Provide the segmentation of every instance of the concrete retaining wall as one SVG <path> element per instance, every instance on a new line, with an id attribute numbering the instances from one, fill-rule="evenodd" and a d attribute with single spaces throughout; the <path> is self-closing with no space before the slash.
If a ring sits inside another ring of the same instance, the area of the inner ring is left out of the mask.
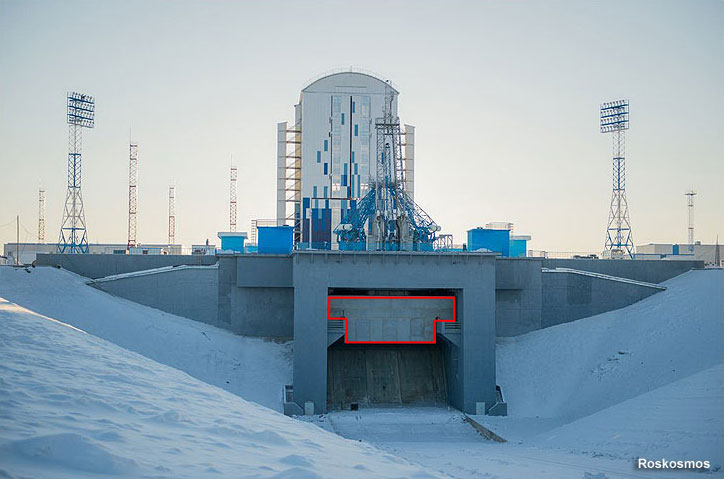
<path id="1" fill-rule="evenodd" d="M 704 268 L 704 262 L 693 260 L 623 260 L 579 259 L 543 259 L 543 267 L 552 269 L 559 268 L 567 268 L 598 273 L 613 276 L 651 283 L 660 283 L 690 270 Z"/>
<path id="2" fill-rule="evenodd" d="M 218 269 L 214 266 L 180 266 L 142 272 L 137 272 L 103 278 L 89 282 L 91 286 L 117 296 L 176 315 L 218 326 Z"/>
<path id="3" fill-rule="evenodd" d="M 625 307 L 663 290 L 664 288 L 653 284 L 620 279 L 584 272 L 550 270 L 542 273 L 542 285 L 543 293 L 541 327 L 544 328 Z"/>
<path id="4" fill-rule="evenodd" d="M 257 256 L 247 255 L 235 257 L 220 255 L 219 262 L 218 302 L 219 307 L 218 326 L 238 334 L 250 336 L 278 338 L 292 338 L 294 331 L 294 290 L 291 286 L 291 256 Z"/>
<path id="5" fill-rule="evenodd" d="M 101 254 L 37 254 L 36 265 L 41 266 L 59 266 L 82 276 L 94 279 L 120 274 L 153 269 L 167 266 L 190 265 L 212 265 L 216 263 L 216 257 L 212 255 L 123 255 Z"/>
<path id="6" fill-rule="evenodd" d="M 496 275 L 496 334 L 501 337 L 515 336 L 542 328 L 541 317 L 542 291 L 541 282 L 541 275 L 542 259 L 529 258 L 497 258 L 495 263 Z"/>

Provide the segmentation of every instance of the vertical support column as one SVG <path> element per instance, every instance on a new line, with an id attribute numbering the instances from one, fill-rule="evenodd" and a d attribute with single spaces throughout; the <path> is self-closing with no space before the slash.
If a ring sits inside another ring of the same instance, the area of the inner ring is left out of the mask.
<path id="1" fill-rule="evenodd" d="M 327 401 L 327 306 L 328 287 L 326 279 L 321 274 L 316 274 L 312 256 L 296 254 L 294 258 L 294 339 L 293 372 L 294 399 L 303 409 L 306 402 L 313 401 L 315 414 L 326 413 Z"/>
<path id="2" fill-rule="evenodd" d="M 405 190 L 408 196 L 414 201 L 414 164 L 415 126 L 404 124 L 404 166 Z"/>
<path id="3" fill-rule="evenodd" d="M 495 354 L 496 340 L 495 317 L 495 272 L 494 259 L 486 258 L 481 265 L 480 277 L 481 281 L 475 280 L 463 288 L 459 309 L 462 313 L 461 324 L 462 328 L 460 369 L 459 374 L 462 380 L 462 410 L 467 413 L 476 414 L 476 403 L 485 401 L 486 411 L 496 402 L 496 377 Z"/>
<path id="4" fill-rule="evenodd" d="M 277 226 L 282 226 L 286 224 L 286 147 L 286 138 L 287 122 L 283 122 L 277 124 L 277 203 L 276 214 Z"/>

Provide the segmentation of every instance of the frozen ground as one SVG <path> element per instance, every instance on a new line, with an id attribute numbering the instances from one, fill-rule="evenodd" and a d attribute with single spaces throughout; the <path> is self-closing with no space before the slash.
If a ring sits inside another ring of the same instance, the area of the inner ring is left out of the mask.
<path id="1" fill-rule="evenodd" d="M 309 424 L 297 421 L 197 380 L 178 370 L 165 366 L 60 322 L 37 314 L 0 298 L 0 473 L 0 477 L 72 479 L 97 478 L 205 478 L 228 477 L 294 479 L 341 478 L 425 478 L 442 477 L 364 443 L 344 439 Z"/>
<path id="2" fill-rule="evenodd" d="M 0 266 L 0 296 L 36 312 L 52 317 L 156 361 L 181 370 L 205 382 L 225 389 L 246 399 L 280 411 L 283 385 L 291 383 L 291 343 L 281 344 L 254 338 L 242 337 L 209 325 L 170 314 L 113 296 L 85 285 L 87 279 L 67 271 L 48 267 L 31 268 L 29 274 L 23 269 Z"/>
<path id="3" fill-rule="evenodd" d="M 625 308 L 511 338 L 499 338 L 497 352 L 497 380 L 508 403 L 508 413 L 514 417 L 529 417 L 577 419 L 719 364 L 724 360 L 724 269 L 688 272 L 663 283 L 668 289 Z"/>

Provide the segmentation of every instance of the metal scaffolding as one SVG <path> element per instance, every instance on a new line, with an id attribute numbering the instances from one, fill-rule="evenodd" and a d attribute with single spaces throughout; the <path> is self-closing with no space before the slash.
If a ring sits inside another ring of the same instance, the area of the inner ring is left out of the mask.
<path id="1" fill-rule="evenodd" d="M 46 202 L 46 196 L 44 188 L 39 188 L 39 202 L 38 225 L 38 243 L 45 243 L 45 224 Z"/>
<path id="2" fill-rule="evenodd" d="M 287 122 L 279 123 L 277 131 L 278 142 L 277 149 L 277 209 L 276 222 L 277 226 L 289 225 L 294 227 L 294 239 L 295 243 L 301 242 L 301 206 L 302 144 L 301 108 L 297 104 L 295 127 L 289 128 Z"/>
<path id="3" fill-rule="evenodd" d="M 412 199 L 406 192 L 405 165 L 402 149 L 401 131 L 399 118 L 393 115 L 392 107 L 396 93 L 389 87 L 386 92 L 383 117 L 376 120 L 375 125 L 377 142 L 376 147 L 377 160 L 376 173 L 369 191 L 346 216 L 334 230 L 341 249 L 396 250 L 433 250 L 436 239 L 436 235 L 440 228 Z"/>
<path id="4" fill-rule="evenodd" d="M 138 143 L 129 142 L 129 192 L 128 215 L 128 233 L 127 250 L 137 246 L 137 211 L 138 207 L 137 202 L 138 159 Z"/>
<path id="5" fill-rule="evenodd" d="M 231 166 L 230 171 L 230 232 L 236 232 L 237 224 L 237 169 L 235 166 Z"/>
<path id="6" fill-rule="evenodd" d="M 685 193 L 688 199 L 688 248 L 689 252 L 693 254 L 694 250 L 694 197 L 697 193 L 693 190 L 688 191 L 690 192 Z"/>
<path id="7" fill-rule="evenodd" d="M 58 246 L 58 253 L 88 253 L 88 242 L 81 189 L 82 128 L 94 128 L 95 105 L 93 96 L 70 91 L 67 95 L 67 122 L 69 126 L 69 151 L 68 158 L 67 191 L 61 225 Z"/>
<path id="8" fill-rule="evenodd" d="M 600 110 L 600 133 L 612 133 L 613 151 L 613 188 L 603 256 L 609 258 L 634 258 L 634 247 L 625 190 L 625 130 L 629 129 L 629 100 L 619 100 L 614 102 L 602 103 Z"/>
<path id="9" fill-rule="evenodd" d="M 169 188 L 169 194 L 168 217 L 168 244 L 171 245 L 175 244 L 176 217 L 175 214 L 175 186 L 171 185 Z"/>

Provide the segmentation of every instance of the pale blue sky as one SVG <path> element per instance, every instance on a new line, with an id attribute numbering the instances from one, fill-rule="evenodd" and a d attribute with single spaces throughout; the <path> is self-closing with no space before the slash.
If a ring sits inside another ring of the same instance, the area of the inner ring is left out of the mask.
<path id="1" fill-rule="evenodd" d="M 31 234 L 21 231 L 21 240 L 34 241 L 37 230 L 37 186 L 47 189 L 47 239 L 57 241 L 66 186 L 67 126 L 65 122 L 65 91 L 77 90 L 97 97 L 96 127 L 84 136 L 83 193 L 91 242 L 126 242 L 127 224 L 128 127 L 140 145 L 139 240 L 148 244 L 167 241 L 167 187 L 173 180 L 177 187 L 177 238 L 185 244 L 200 243 L 228 227 L 228 170 L 231 154 L 239 168 L 239 229 L 248 230 L 251 218 L 272 218 L 275 213 L 276 122 L 293 119 L 293 106 L 306 79 L 333 68 L 352 66 L 379 72 L 399 86 L 401 120 L 416 126 L 416 201 L 460 244 L 467 229 L 492 221 L 514 221 L 517 232 L 533 235 L 530 248 L 554 251 L 601 251 L 603 244 L 611 190 L 611 139 L 598 131 L 598 104 L 626 96 L 631 102 L 631 128 L 627 136 L 627 187 L 635 243 L 686 242 L 686 190 L 696 188 L 696 239 L 709 243 L 724 236 L 724 91 L 723 9 L 721 0 L 659 1 L 308 2 L 0 1 L 0 242 L 15 241 L 14 218 L 17 213 Z"/>

